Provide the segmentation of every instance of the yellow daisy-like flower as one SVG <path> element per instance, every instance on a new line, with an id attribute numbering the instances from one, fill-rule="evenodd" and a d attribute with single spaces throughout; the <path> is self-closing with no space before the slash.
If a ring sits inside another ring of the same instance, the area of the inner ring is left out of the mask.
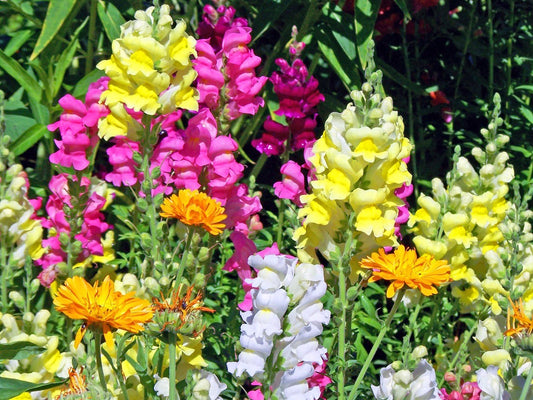
<path id="1" fill-rule="evenodd" d="M 524 305 L 522 299 L 519 299 L 516 303 L 509 299 L 511 307 L 513 312 L 512 316 L 508 313 L 507 321 L 507 325 L 508 329 L 504 334 L 507 336 L 513 336 L 518 335 L 524 332 L 528 335 L 531 335 L 533 332 L 533 315 L 530 317 L 526 317 L 525 312 Z"/>
<path id="2" fill-rule="evenodd" d="M 153 312 L 149 301 L 133 297 L 135 292 L 130 292 L 124 295 L 118 291 L 114 291 L 114 283 L 107 275 L 100 287 L 97 282 L 92 286 L 83 278 L 76 276 L 66 280 L 64 284 L 60 287 L 54 300 L 54 304 L 57 310 L 62 312 L 70 318 L 85 320 L 76 335 L 74 346 L 77 348 L 88 328 L 100 331 L 104 334 L 105 341 L 110 348 L 114 348 L 112 337 L 112 329 L 122 329 L 132 333 L 137 333 L 145 329 L 142 324 L 151 320 Z"/>
<path id="3" fill-rule="evenodd" d="M 372 269 L 372 275 L 368 282 L 375 282 L 382 279 L 392 281 L 387 290 L 387 298 L 393 297 L 397 290 L 401 289 L 406 285 L 411 288 L 418 288 L 423 295 L 427 296 L 438 293 L 435 287 L 446 282 L 450 281 L 450 267 L 445 260 L 436 260 L 431 256 L 426 254 L 418 258 L 414 249 L 406 249 L 402 244 L 392 253 L 388 254 L 382 249 L 361 261 L 361 267 L 365 268 Z"/>
<path id="4" fill-rule="evenodd" d="M 224 213 L 225 210 L 219 202 L 210 197 L 206 194 L 197 190 L 192 191 L 188 189 L 178 191 L 178 195 L 173 194 L 171 197 L 164 199 L 161 209 L 160 216 L 168 218 L 175 218 L 187 225 L 200 226 L 213 235 L 219 235 L 225 227 L 224 220 L 228 217 Z"/>

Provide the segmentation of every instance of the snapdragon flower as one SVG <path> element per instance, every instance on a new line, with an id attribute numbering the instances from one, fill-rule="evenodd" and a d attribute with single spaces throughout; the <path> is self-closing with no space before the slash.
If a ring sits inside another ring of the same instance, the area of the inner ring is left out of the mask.
<path id="1" fill-rule="evenodd" d="M 380 370 L 380 382 L 379 386 L 371 385 L 375 400 L 440 400 L 439 392 L 437 386 L 435 371 L 431 365 L 425 360 L 421 360 L 412 373 L 405 369 L 397 371 L 390 365 Z"/>

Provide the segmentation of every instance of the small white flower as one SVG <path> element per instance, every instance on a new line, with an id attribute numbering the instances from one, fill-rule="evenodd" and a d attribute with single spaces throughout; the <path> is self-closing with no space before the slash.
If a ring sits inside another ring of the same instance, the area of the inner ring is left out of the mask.
<path id="1" fill-rule="evenodd" d="M 153 376 L 157 381 L 155 385 L 154 386 L 154 390 L 158 396 L 162 396 L 167 397 L 169 396 L 170 384 L 168 377 L 160 378 L 157 374 Z"/>
<path id="2" fill-rule="evenodd" d="M 482 391 L 480 398 L 482 400 L 509 400 L 511 395 L 507 392 L 504 387 L 504 383 L 502 379 L 498 374 L 498 367 L 491 365 L 484 369 L 480 369 L 476 371 L 477 377 L 477 382 L 479 387 Z"/>

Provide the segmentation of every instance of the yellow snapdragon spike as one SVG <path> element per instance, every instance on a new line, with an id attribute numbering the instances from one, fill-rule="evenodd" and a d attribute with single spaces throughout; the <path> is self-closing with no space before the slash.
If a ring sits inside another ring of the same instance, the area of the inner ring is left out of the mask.
<path id="1" fill-rule="evenodd" d="M 126 135 L 135 141 L 137 128 L 124 107 L 153 116 L 159 113 L 168 113 L 180 108 L 191 110 L 198 110 L 197 93 L 191 86 L 196 76 L 190 57 L 196 56 L 195 39 L 187 34 L 185 21 L 177 21 L 173 29 L 169 5 L 160 6 L 158 19 L 154 20 L 154 7 L 135 12 L 135 20 L 126 22 L 121 28 L 121 36 L 112 43 L 112 57 L 97 64 L 97 68 L 102 69 L 110 79 L 108 89 L 102 93 L 101 99 L 112 111 L 99 123 L 99 135 L 105 139 L 120 135 Z"/>

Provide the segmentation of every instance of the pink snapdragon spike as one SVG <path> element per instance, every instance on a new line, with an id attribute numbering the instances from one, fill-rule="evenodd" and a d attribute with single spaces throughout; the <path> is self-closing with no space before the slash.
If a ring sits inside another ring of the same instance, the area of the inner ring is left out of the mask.
<path id="1" fill-rule="evenodd" d="M 204 7 L 203 21 L 199 24 L 198 33 L 199 37 L 196 48 L 198 56 L 194 63 L 198 76 L 198 89 L 200 96 L 200 104 L 209 108 L 214 112 L 221 107 L 224 119 L 231 121 L 244 114 L 253 115 L 264 105 L 264 100 L 259 94 L 267 80 L 267 77 L 257 77 L 255 71 L 261 62 L 261 58 L 255 55 L 248 45 L 251 41 L 251 29 L 244 18 L 234 18 L 235 10 L 231 7 L 220 6 L 216 9 L 208 5 Z M 221 98 L 221 90 L 224 85 L 224 96 Z"/>
<path id="2" fill-rule="evenodd" d="M 313 76 L 309 74 L 307 68 L 302 60 L 298 58 L 305 45 L 301 42 L 293 41 L 289 51 L 293 60 L 291 65 L 284 59 L 276 59 L 276 64 L 280 67 L 280 72 L 274 72 L 270 78 L 275 92 L 279 100 L 279 109 L 275 111 L 276 115 L 285 117 L 286 124 L 275 121 L 269 115 L 263 126 L 265 130 L 261 138 L 253 140 L 252 144 L 259 152 L 269 155 L 279 155 L 284 152 L 287 145 L 293 152 L 304 148 L 315 141 L 314 129 L 316 128 L 316 106 L 325 99 L 318 89 L 318 82 Z M 296 35 L 295 29 L 292 36 Z"/>
<path id="3" fill-rule="evenodd" d="M 109 162 L 112 166 L 113 170 L 105 175 L 105 180 L 111 183 L 115 186 L 133 186 L 138 182 L 142 181 L 142 174 L 136 171 L 138 165 L 133 159 L 133 152 L 140 152 L 140 146 L 138 142 L 131 140 L 124 136 L 115 136 L 110 141 L 114 144 L 106 150 Z"/>
<path id="4" fill-rule="evenodd" d="M 306 194 L 305 183 L 305 178 L 300 165 L 292 160 L 290 160 L 281 167 L 281 171 L 283 178 L 281 182 L 274 183 L 274 192 L 277 197 L 283 199 L 289 199 L 299 207 L 303 207 L 299 196 Z"/>
<path id="5" fill-rule="evenodd" d="M 98 128 L 98 120 L 108 114 L 109 110 L 103 104 L 99 104 L 99 98 L 102 92 L 107 89 L 109 78 L 104 77 L 89 85 L 84 103 L 69 94 L 62 97 L 58 102 L 64 110 L 58 122 L 48 125 L 48 130 L 53 131 L 59 129 L 61 140 L 54 140 L 58 150 L 50 155 L 49 159 L 52 163 L 80 171 L 88 167 L 90 163 L 88 159 L 99 139 L 97 134 Z"/>
<path id="6" fill-rule="evenodd" d="M 43 240 L 41 245 L 48 250 L 36 263 L 44 269 L 38 277 L 43 285 L 49 287 L 56 277 L 55 265 L 66 260 L 67 255 L 61 247 L 59 237 L 60 233 L 69 233 L 71 229 L 64 212 L 64 206 L 72 207 L 71 195 L 69 193 L 69 181 L 77 183 L 78 179 L 74 176 L 66 174 L 61 174 L 52 177 L 49 186 L 51 193 L 45 207 L 48 217 L 40 219 L 42 226 L 55 234 Z M 81 242 L 82 250 L 76 261 L 80 262 L 93 255 L 103 256 L 103 247 L 101 241 L 103 235 L 107 230 L 112 228 L 105 220 L 101 211 L 106 203 L 106 199 L 96 191 L 91 191 L 82 215 L 83 221 L 80 232 L 75 235 L 75 239 Z M 91 180 L 84 176 L 79 183 L 85 195 L 91 188 Z"/>

